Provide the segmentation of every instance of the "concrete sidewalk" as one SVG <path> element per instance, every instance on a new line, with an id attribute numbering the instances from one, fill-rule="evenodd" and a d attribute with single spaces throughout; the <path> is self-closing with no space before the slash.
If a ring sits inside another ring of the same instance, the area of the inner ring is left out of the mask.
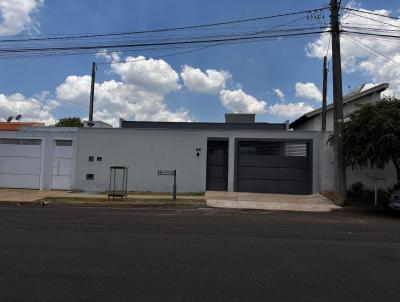
<path id="1" fill-rule="evenodd" d="M 205 196 L 191 195 L 184 196 L 178 194 L 178 199 L 202 200 L 206 199 L 206 203 L 208 207 L 223 208 L 251 209 L 270 210 L 294 211 L 311 212 L 328 212 L 334 209 L 340 209 L 333 202 L 319 194 L 309 195 L 260 194 L 254 193 L 222 192 L 206 192 Z M 83 202 L 95 198 L 104 199 L 108 198 L 106 194 L 102 194 L 48 190 L 7 189 L 0 189 L 0 202 L 25 203 L 34 203 L 46 198 L 80 198 Z M 156 193 L 146 194 L 135 193 L 127 196 L 131 199 L 164 200 L 171 200 L 171 194 L 161 193 L 158 196 Z"/>
<path id="2" fill-rule="evenodd" d="M 85 193 L 54 190 L 40 190 L 18 189 L 0 189 L 0 201 L 7 202 L 36 202 L 44 198 L 80 198 L 85 199 L 100 198 L 100 199 L 109 197 L 105 194 Z M 129 194 L 127 198 L 138 199 L 171 199 L 171 194 L 161 193 L 159 195 L 155 194 L 139 194 Z M 196 199 L 200 200 L 204 199 L 204 196 L 187 196 L 179 195 L 176 197 L 183 199 Z"/>
<path id="3" fill-rule="evenodd" d="M 334 209 L 339 209 L 340 207 L 336 206 L 332 201 L 319 194 L 307 195 L 297 195 L 275 194 L 242 193 L 236 192 L 212 192 L 210 191 L 205 194 L 207 206 L 211 207 L 220 208 L 254 209 L 267 210 L 295 211 L 308 212 L 328 212 Z"/>

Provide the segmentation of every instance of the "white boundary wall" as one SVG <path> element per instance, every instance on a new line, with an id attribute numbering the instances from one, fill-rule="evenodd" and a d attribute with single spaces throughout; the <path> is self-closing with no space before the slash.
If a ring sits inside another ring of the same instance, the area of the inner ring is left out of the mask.
<path id="1" fill-rule="evenodd" d="M 127 128 L 101 129 L 90 129 L 84 128 L 79 130 L 77 164 L 75 188 L 86 191 L 107 191 L 109 182 L 109 166 L 129 166 L 128 189 L 134 191 L 147 191 L 164 192 L 172 190 L 172 177 L 157 175 L 157 169 L 177 169 L 177 178 L 178 192 L 204 192 L 206 188 L 207 142 L 208 138 L 229 138 L 228 190 L 232 192 L 234 188 L 235 146 L 235 139 L 304 139 L 313 141 L 313 179 L 312 188 L 315 193 L 320 191 L 319 177 L 320 173 L 319 159 L 320 139 L 320 132 L 286 131 L 204 130 L 158 129 L 131 129 Z M 94 174 L 94 180 L 86 180 L 86 174 Z M 200 157 L 196 156 L 196 148 L 201 148 Z M 95 161 L 89 162 L 89 156 L 93 156 Z M 102 161 L 97 161 L 97 157 L 101 157 Z"/>

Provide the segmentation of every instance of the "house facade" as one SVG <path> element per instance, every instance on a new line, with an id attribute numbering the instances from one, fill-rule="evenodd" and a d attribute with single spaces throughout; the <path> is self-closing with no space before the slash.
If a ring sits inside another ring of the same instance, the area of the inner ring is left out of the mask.
<path id="1" fill-rule="evenodd" d="M 321 142 L 325 139 L 320 131 L 288 131 L 286 123 L 278 124 L 242 122 L 212 123 L 184 123 L 136 122 L 122 121 L 122 128 L 59 128 L 47 127 L 31 129 L 27 128 L 13 133 L 0 131 L 0 168 L 1 178 L 0 187 L 17 187 L 22 188 L 80 190 L 94 192 L 107 191 L 109 186 L 111 166 L 122 166 L 129 167 L 128 180 L 128 190 L 163 192 L 170 191 L 172 186 L 172 177 L 158 175 L 158 170 L 177 170 L 177 192 L 203 192 L 207 190 L 303 194 L 316 193 L 333 187 L 327 181 L 329 172 L 321 161 Z"/>

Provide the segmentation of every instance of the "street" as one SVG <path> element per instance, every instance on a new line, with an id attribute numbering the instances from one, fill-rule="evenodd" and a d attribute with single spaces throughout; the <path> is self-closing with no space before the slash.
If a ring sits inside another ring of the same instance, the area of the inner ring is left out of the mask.
<path id="1" fill-rule="evenodd" d="M 204 209 L 133 209 L 0 207 L 0 301 L 400 301 L 400 215 L 385 216 L 357 214 L 341 211 L 329 213 L 309 213 Z"/>

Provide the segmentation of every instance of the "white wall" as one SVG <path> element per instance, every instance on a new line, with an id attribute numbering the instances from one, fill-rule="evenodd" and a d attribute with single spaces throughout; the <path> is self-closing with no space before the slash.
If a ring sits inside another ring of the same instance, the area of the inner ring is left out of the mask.
<path id="1" fill-rule="evenodd" d="M 331 132 L 320 132 L 321 137 L 320 140 L 320 147 L 319 151 L 320 155 L 320 192 L 325 192 L 334 191 L 334 180 L 335 182 L 334 173 L 334 155 L 333 150 L 331 146 L 328 142 Z"/>
<path id="2" fill-rule="evenodd" d="M 157 175 L 157 169 L 177 169 L 177 186 L 178 192 L 202 192 L 206 190 L 207 138 L 229 138 L 228 191 L 234 190 L 235 138 L 308 139 L 313 139 L 313 192 L 319 192 L 319 132 L 267 131 L 175 130 L 159 129 L 94 129 L 84 128 L 79 131 L 76 179 L 75 188 L 87 191 L 108 191 L 109 177 L 109 167 L 115 165 L 129 166 L 128 189 L 132 191 L 151 191 L 162 192 L 171 191 L 172 185 L 172 177 Z M 94 180 L 85 180 L 88 173 L 94 174 Z M 201 148 L 200 156 L 196 157 L 196 148 Z M 87 161 L 89 156 L 95 156 L 94 162 Z M 95 160 L 99 156 L 104 160 L 100 162 Z"/>
<path id="3" fill-rule="evenodd" d="M 373 190 L 376 182 L 377 187 L 386 190 L 393 187 L 397 181 L 397 177 L 394 165 L 390 162 L 384 169 L 372 168 L 368 168 L 354 169 L 348 168 L 346 174 L 347 190 L 355 183 L 360 182 L 364 184 L 364 189 Z M 321 192 L 326 191 L 334 191 L 334 155 L 332 146 L 327 141 L 332 132 L 327 132 L 325 133 L 321 132 L 320 160 L 321 164 L 320 175 L 320 188 Z"/>
<path id="4" fill-rule="evenodd" d="M 344 118 L 350 113 L 358 109 L 360 104 L 365 104 L 379 101 L 380 97 L 380 94 L 373 94 L 362 98 L 356 101 L 351 102 L 344 105 L 343 110 Z M 322 119 L 321 115 L 318 115 L 301 125 L 294 130 L 313 131 L 321 131 Z M 326 131 L 333 131 L 333 110 L 328 110 L 327 114 Z"/>
<path id="5" fill-rule="evenodd" d="M 76 151 L 77 134 L 78 128 L 38 127 L 36 128 L 26 128 L 22 130 L 18 131 L 0 131 L 0 138 L 41 138 L 42 142 L 43 154 L 41 178 L 41 189 L 51 189 L 52 185 L 53 169 L 53 163 L 54 141 L 56 139 L 70 139 L 74 140 L 74 157 L 75 159 Z M 72 173 L 74 179 L 75 173 L 75 166 L 76 164 L 74 159 Z M 75 181 L 72 179 L 72 183 Z"/>

